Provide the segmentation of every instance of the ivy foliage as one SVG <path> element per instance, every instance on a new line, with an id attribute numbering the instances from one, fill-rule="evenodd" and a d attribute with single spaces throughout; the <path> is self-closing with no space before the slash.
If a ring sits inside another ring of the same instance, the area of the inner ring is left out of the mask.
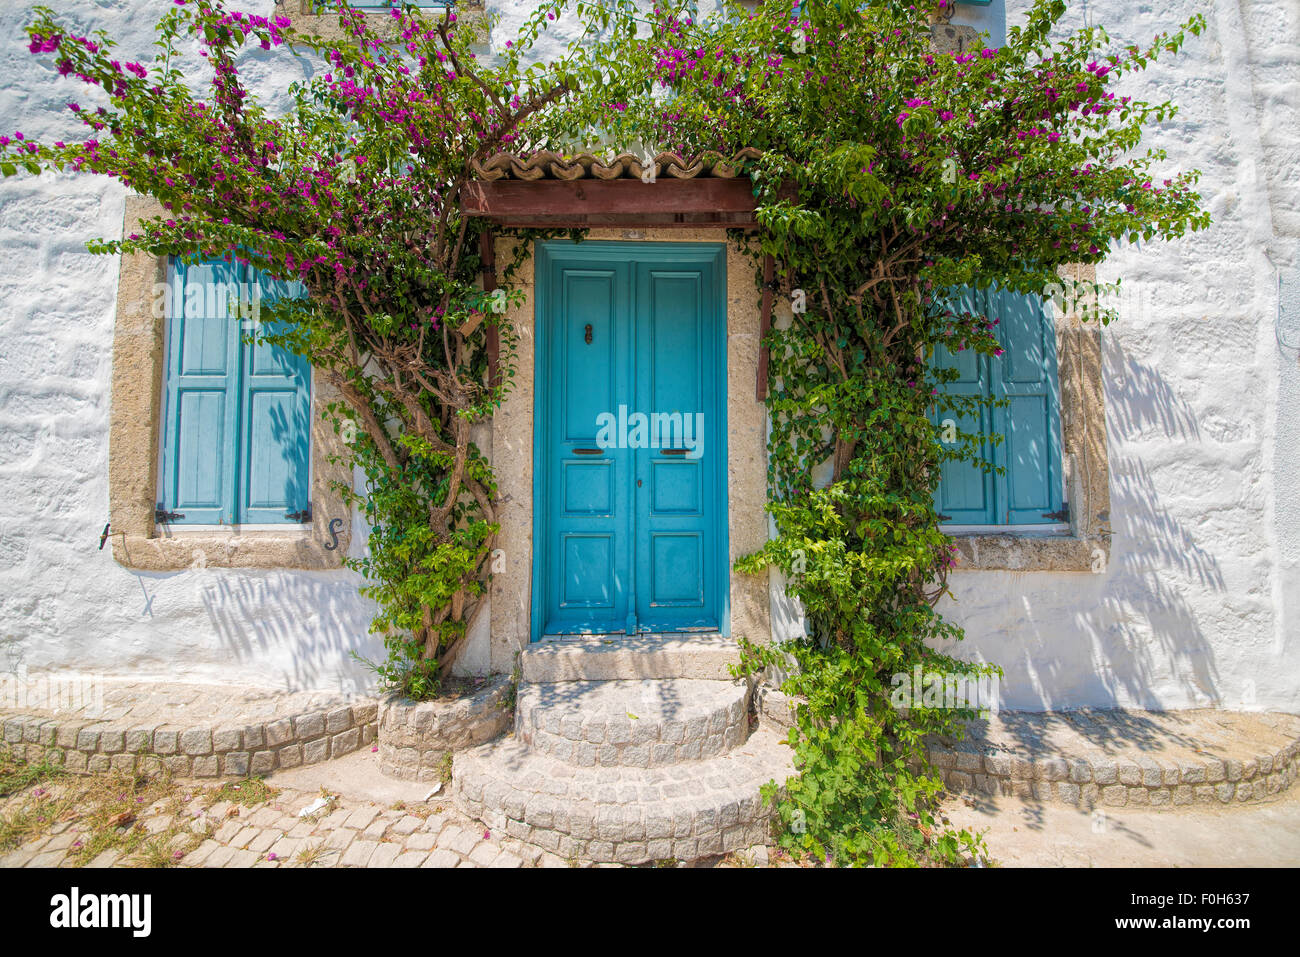
<path id="1" fill-rule="evenodd" d="M 793 316 L 770 333 L 769 507 L 778 534 L 736 567 L 745 572 L 779 568 L 806 614 L 807 638 L 779 648 L 753 648 L 753 663 L 791 672 L 782 688 L 802 700 L 790 738 L 800 774 L 779 791 L 784 845 L 833 861 L 856 864 L 961 863 L 983 853 L 978 838 L 946 828 L 933 811 L 942 780 L 928 762 L 925 740 L 936 734 L 959 735 L 985 701 L 933 701 L 916 687 L 900 707 L 899 679 L 937 674 L 976 684 L 1001 674 L 995 665 L 965 661 L 951 652 L 963 632 L 937 610 L 955 554 L 933 501 L 943 462 L 977 459 L 980 437 L 964 433 L 945 445 L 936 423 L 977 411 L 981 400 L 950 395 L 944 388 L 957 374 L 932 367 L 935 349 L 973 350 L 998 362 L 997 318 L 961 306 L 960 287 L 1003 288 L 1036 295 L 1060 288 L 1062 266 L 1099 263 L 1115 242 L 1173 238 L 1209 224 L 1195 190 L 1196 170 L 1159 175 L 1164 153 L 1141 145 L 1145 132 L 1176 115 L 1174 106 L 1122 97 L 1116 85 L 1202 31 L 1200 16 L 1144 47 L 1115 45 L 1101 28 L 1065 31 L 1062 0 L 1037 0 L 1003 47 L 953 54 L 935 52 L 930 29 L 950 12 L 940 0 L 916 3 L 810 0 L 798 6 L 727 4 L 719 15 L 694 19 L 689 6 L 659 6 L 650 35 L 617 53 L 651 81 L 619 91 L 619 119 L 628 141 L 693 155 L 755 147 L 763 154 L 751 167 L 761 229 L 749 248 L 761 287 L 763 256 L 771 256 Z"/>
<path id="2" fill-rule="evenodd" d="M 167 212 L 95 250 L 199 258 L 235 254 L 275 277 L 303 281 L 311 296 L 274 307 L 275 340 L 305 356 L 341 398 L 328 409 L 366 480 L 354 497 L 372 526 L 367 555 L 355 561 L 380 609 L 373 625 L 390 646 L 380 674 L 410 694 L 431 695 L 459 649 L 482 594 L 496 528 L 492 472 L 469 436 L 472 422 L 490 414 L 510 387 L 509 288 L 491 299 L 476 285 L 478 226 L 460 212 L 474 162 L 497 151 L 598 145 L 730 156 L 745 146 L 762 152 L 750 166 L 760 230 L 743 240 L 761 283 L 763 258 L 771 256 L 792 317 L 770 333 L 769 509 L 778 534 L 736 567 L 754 573 L 777 567 L 806 613 L 808 637 L 779 648 L 751 648 L 753 664 L 790 670 L 783 689 L 803 699 L 791 737 L 800 776 L 773 788 L 786 846 L 841 864 L 961 863 L 983 853 L 978 838 L 946 828 L 933 810 L 941 782 L 925 757 L 929 735 L 960 732 L 976 709 L 896 696 L 899 676 L 942 673 L 979 681 L 999 670 L 951 654 L 961 630 L 936 611 L 954 555 L 933 504 L 941 464 L 975 456 L 976 436 L 944 445 L 935 424 L 946 413 L 971 413 L 974 403 L 943 390 L 953 374 L 931 368 L 936 347 L 998 358 L 997 319 L 960 306 L 959 286 L 1047 293 L 1064 265 L 1099 263 L 1115 242 L 1174 238 L 1207 225 L 1191 170 L 1161 176 L 1164 153 L 1142 147 L 1144 133 L 1177 115 L 1174 106 L 1122 97 L 1118 84 L 1202 31 L 1200 16 L 1145 46 L 1115 45 L 1102 29 L 1063 30 L 1063 0 L 1037 0 L 1003 47 L 952 55 L 932 51 L 931 24 L 948 13 L 946 0 L 731 4 L 704 21 L 669 3 L 646 13 L 630 0 L 544 2 L 490 66 L 473 58 L 474 37 L 449 10 L 433 14 L 410 7 L 365 16 L 338 0 L 328 4 L 345 40 L 315 35 L 286 19 L 229 12 L 219 0 L 179 0 L 162 16 L 152 63 L 118 62 L 109 37 L 81 35 L 45 8 L 28 29 L 32 52 L 61 75 L 85 83 L 102 106 L 68 105 L 88 127 L 84 142 L 46 144 L 0 136 L 0 172 L 71 170 L 106 175 L 160 201 Z M 261 102 L 239 72 L 249 49 L 278 47 L 323 64 L 275 110 Z M 577 17 L 583 28 L 561 56 L 529 54 L 558 17 Z M 496 327 L 506 355 L 498 380 L 488 376 L 486 341 Z M 201 96 L 182 51 L 197 41 L 207 65 Z"/>

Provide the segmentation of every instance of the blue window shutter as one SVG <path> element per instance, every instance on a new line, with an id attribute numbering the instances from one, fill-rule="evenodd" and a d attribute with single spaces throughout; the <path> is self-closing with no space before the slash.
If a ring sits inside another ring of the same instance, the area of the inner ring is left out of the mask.
<path id="1" fill-rule="evenodd" d="M 1046 515 L 1062 509 L 1061 451 L 1059 433 L 1059 398 L 1054 323 L 1042 299 L 995 288 L 989 291 L 989 317 L 998 319 L 997 334 L 1005 354 L 989 359 L 993 398 L 1007 400 L 1007 407 L 994 409 L 993 428 L 1005 438 L 995 452 L 996 462 L 1007 470 L 998 483 L 998 512 L 996 521 L 1000 524 L 1044 524 L 1058 521 Z"/>
<path id="2" fill-rule="evenodd" d="M 935 506 L 945 524 L 970 524 L 983 525 L 996 523 L 995 476 L 971 461 L 947 461 L 941 467 L 941 479 L 936 494 Z M 949 394 L 989 397 L 988 366 L 984 358 L 971 348 L 954 353 L 938 345 L 931 363 L 936 369 L 956 368 L 960 377 L 945 387 Z M 951 411 L 940 413 L 936 410 L 936 424 L 941 428 L 945 418 L 953 417 L 957 428 L 962 432 L 983 435 L 982 458 L 988 462 L 993 451 L 987 437 L 991 431 L 990 410 L 985 405 L 972 415 L 955 416 Z M 976 290 L 964 287 L 950 299 L 951 307 L 955 312 L 984 312 L 984 294 Z"/>
<path id="3" fill-rule="evenodd" d="M 168 318 L 168 356 L 162 492 L 160 498 L 165 509 L 185 516 L 171 521 L 186 524 L 218 524 L 234 522 L 233 466 L 236 459 L 240 349 L 237 323 L 229 320 L 227 292 L 239 279 L 238 267 L 220 262 L 187 265 L 178 261 L 171 266 L 171 307 Z"/>
<path id="4" fill-rule="evenodd" d="M 241 394 L 240 464 L 238 471 L 238 493 L 240 521 L 252 524 L 283 524 L 297 521 L 288 515 L 309 507 L 310 389 L 310 368 L 306 360 L 274 344 L 246 341 L 242 349 L 243 367 Z M 279 281 L 253 272 L 248 281 L 259 283 L 263 308 L 280 299 L 306 295 L 301 284 Z M 263 322 L 261 332 L 274 333 L 274 327 Z M 253 332 L 251 323 L 242 338 L 251 339 Z"/>

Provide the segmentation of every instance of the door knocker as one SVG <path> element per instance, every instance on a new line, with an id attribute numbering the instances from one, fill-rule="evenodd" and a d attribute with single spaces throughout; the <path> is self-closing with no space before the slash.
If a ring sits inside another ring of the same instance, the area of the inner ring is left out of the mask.
<path id="1" fill-rule="evenodd" d="M 591 344 L 593 339 L 593 328 L 591 324 L 586 324 L 584 334 L 584 340 L 586 344 Z"/>

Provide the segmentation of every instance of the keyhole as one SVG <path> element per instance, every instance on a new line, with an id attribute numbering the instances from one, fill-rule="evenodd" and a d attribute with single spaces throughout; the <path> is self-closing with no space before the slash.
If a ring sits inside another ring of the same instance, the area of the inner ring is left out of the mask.
<path id="1" fill-rule="evenodd" d="M 585 327 L 584 336 L 584 341 L 588 344 L 592 344 L 593 334 L 593 328 L 591 324 L 587 324 Z"/>

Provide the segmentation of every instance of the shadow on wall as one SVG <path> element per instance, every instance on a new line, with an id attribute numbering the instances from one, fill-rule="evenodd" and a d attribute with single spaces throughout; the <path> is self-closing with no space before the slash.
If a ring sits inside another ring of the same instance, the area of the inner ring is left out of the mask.
<path id="1" fill-rule="evenodd" d="M 1231 601 L 1217 559 L 1197 540 L 1196 529 L 1180 522 L 1163 503 L 1146 462 L 1119 454 L 1124 440 L 1147 439 L 1166 447 L 1203 441 L 1192 408 L 1172 391 L 1158 370 L 1133 360 L 1109 336 L 1103 337 L 1107 383 L 1107 428 L 1112 452 L 1110 472 L 1112 550 L 1107 567 L 1099 573 L 974 572 L 953 583 L 958 602 L 949 612 L 967 628 L 972 655 L 955 645 L 953 653 L 999 663 L 1006 674 L 1001 686 L 1003 708 L 1034 710 L 1129 707 L 1154 710 L 1237 705 L 1238 689 L 1225 689 L 1213 649 L 1203 629 L 1205 598 L 1224 606 Z"/>
<path id="2" fill-rule="evenodd" d="M 362 691 L 373 687 L 376 677 L 362 664 L 352 658 L 353 651 L 372 660 L 382 659 L 382 643 L 368 632 L 371 613 L 369 602 L 359 596 L 354 578 L 325 577 L 322 573 L 294 572 L 290 586 L 283 578 L 233 572 L 204 584 L 199 595 L 219 641 L 239 663 L 266 663 L 265 682 L 282 686 L 287 690 L 315 690 Z"/>
<path id="3" fill-rule="evenodd" d="M 1214 653 L 1188 595 L 1227 592 L 1217 559 L 1197 541 L 1194 531 L 1179 521 L 1165 508 L 1147 467 L 1140 459 L 1112 456 L 1111 474 L 1112 556 L 1097 608 L 1074 613 L 1076 624 L 1091 640 L 1095 682 L 1103 700 L 1146 708 L 1220 706 L 1225 703 Z M 1113 336 L 1104 336 L 1104 365 L 1110 386 L 1107 392 L 1107 429 L 1112 449 L 1139 438 L 1190 444 L 1203 441 L 1193 409 L 1170 388 L 1160 371 L 1129 356 Z M 1171 700 L 1172 685 L 1177 687 L 1176 700 Z"/>

